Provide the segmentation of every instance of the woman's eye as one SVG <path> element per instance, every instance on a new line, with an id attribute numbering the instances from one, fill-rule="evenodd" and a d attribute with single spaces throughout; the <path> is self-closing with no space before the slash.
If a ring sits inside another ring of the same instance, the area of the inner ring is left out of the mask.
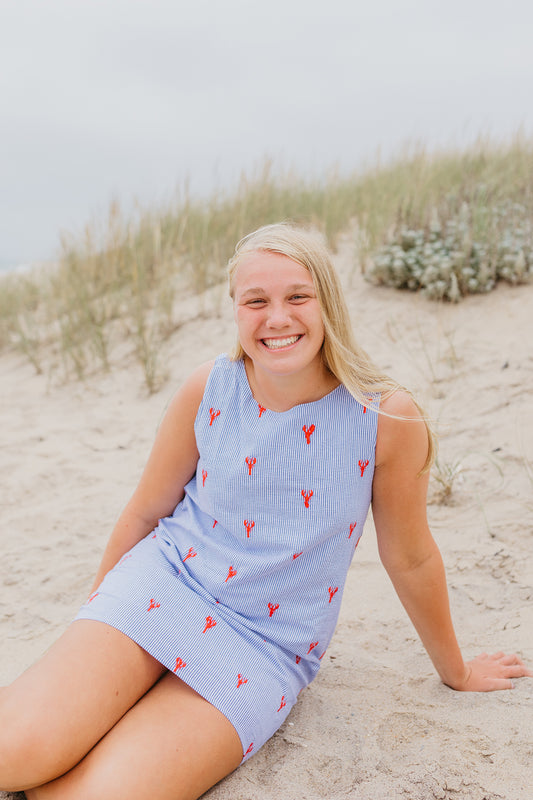
<path id="1" fill-rule="evenodd" d="M 306 300 L 307 298 L 307 296 L 306 295 L 302 295 L 298 294 L 300 295 L 295 295 L 291 296 L 290 300 L 294 302 L 302 302 Z"/>
<path id="2" fill-rule="evenodd" d="M 247 305 L 252 306 L 259 306 L 264 304 L 266 302 L 262 299 L 258 298 L 248 301 Z"/>

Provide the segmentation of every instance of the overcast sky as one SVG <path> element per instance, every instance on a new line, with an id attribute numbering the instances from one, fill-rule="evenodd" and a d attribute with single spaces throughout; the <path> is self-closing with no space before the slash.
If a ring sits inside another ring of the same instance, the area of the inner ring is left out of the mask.
<path id="1" fill-rule="evenodd" d="M 336 164 L 347 170 L 373 160 L 379 148 L 385 158 L 408 141 L 425 141 L 430 147 L 471 142 L 481 131 L 505 139 L 522 126 L 527 134 L 533 133 L 533 3 L 529 0 L 364 0 L 266 0 L 262 3 L 245 0 L 0 0 L 0 263 L 45 259 L 57 253 L 60 230 L 77 231 L 93 216 L 104 218 L 112 196 L 128 204 L 134 196 L 144 205 L 166 200 L 188 176 L 194 191 L 204 192 L 214 185 L 231 186 L 242 169 L 250 171 L 266 155 L 305 174 L 317 174 Z"/>

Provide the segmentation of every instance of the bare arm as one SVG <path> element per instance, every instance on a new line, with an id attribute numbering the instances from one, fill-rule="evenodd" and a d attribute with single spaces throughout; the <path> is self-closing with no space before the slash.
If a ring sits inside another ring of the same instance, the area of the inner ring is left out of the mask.
<path id="1" fill-rule="evenodd" d="M 198 454 L 194 432 L 194 422 L 212 365 L 211 361 L 198 368 L 189 378 L 175 395 L 160 425 L 152 450 L 137 488 L 121 514 L 111 534 L 93 585 L 93 590 L 98 586 L 105 575 L 125 553 L 151 531 L 162 517 L 170 515 L 184 495 L 184 487 L 193 475 L 198 461 Z"/>
<path id="2" fill-rule="evenodd" d="M 383 408 L 388 413 L 413 420 L 394 419 L 380 414 L 376 452 L 376 467 L 373 484 L 373 513 L 377 534 L 380 557 L 405 608 L 443 682 L 456 690 L 486 691 L 512 687 L 511 678 L 531 675 L 517 656 L 500 653 L 490 656 L 483 655 L 465 664 L 458 645 L 450 613 L 445 573 L 441 555 L 428 527 L 426 512 L 427 474 L 418 476 L 427 455 L 427 435 L 425 426 L 412 400 L 407 394 L 399 392 L 384 401 Z"/>

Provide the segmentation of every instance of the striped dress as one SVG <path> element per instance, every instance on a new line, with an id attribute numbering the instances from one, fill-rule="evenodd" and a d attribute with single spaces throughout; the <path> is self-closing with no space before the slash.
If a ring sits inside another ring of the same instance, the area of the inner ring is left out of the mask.
<path id="1" fill-rule="evenodd" d="M 243 361 L 232 362 L 224 355 L 218 357 L 210 374 L 194 426 L 200 456 L 196 472 L 172 516 L 160 520 L 157 528 L 125 555 L 83 607 L 76 618 L 100 620 L 125 633 L 221 711 L 237 729 L 246 760 L 280 727 L 301 691 L 316 675 L 337 621 L 347 571 L 360 538 L 370 503 L 375 456 L 378 397 L 368 397 L 368 406 L 360 405 L 341 384 L 318 401 L 302 404 L 282 413 L 259 406 L 251 393 Z"/>

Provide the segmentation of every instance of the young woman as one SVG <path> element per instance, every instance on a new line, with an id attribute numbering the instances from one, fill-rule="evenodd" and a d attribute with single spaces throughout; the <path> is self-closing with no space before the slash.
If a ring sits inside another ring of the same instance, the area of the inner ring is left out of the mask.
<path id="1" fill-rule="evenodd" d="M 162 423 L 141 481 L 114 528 L 90 596 L 74 622 L 40 661 L 0 694 L 0 787 L 26 790 L 27 800 L 194 799 L 252 755 L 281 725 L 301 690 L 315 677 L 337 621 L 345 579 L 371 501 L 381 559 L 442 681 L 457 690 L 482 691 L 511 688 L 511 679 L 531 674 L 516 655 L 483 655 L 465 664 L 451 622 L 443 564 L 426 522 L 425 498 L 434 442 L 412 397 L 376 369 L 354 342 L 339 284 L 325 246 L 315 234 L 287 225 L 266 226 L 240 241 L 230 265 L 230 288 L 238 331 L 237 352 L 200 367 L 176 394 Z"/>

